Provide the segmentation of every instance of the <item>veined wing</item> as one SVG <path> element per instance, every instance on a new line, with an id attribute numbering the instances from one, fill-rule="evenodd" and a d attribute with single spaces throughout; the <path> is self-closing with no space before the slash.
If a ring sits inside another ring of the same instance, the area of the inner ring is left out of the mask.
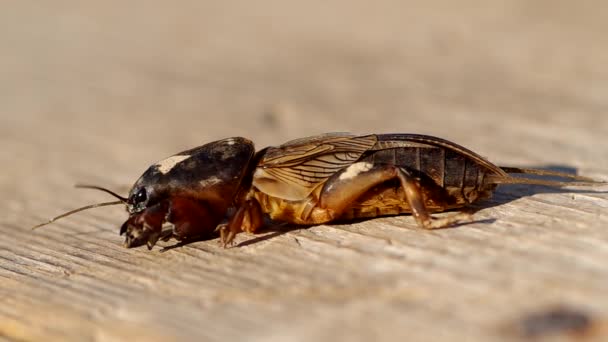
<path id="1" fill-rule="evenodd" d="M 257 167 L 254 177 L 253 184 L 261 191 L 269 195 L 289 200 L 300 200 L 306 198 L 317 187 L 338 171 L 357 161 L 363 154 L 376 144 L 377 140 L 376 135 L 359 136 L 341 133 L 329 133 L 288 142 L 278 147 L 270 147 L 266 152 Z"/>

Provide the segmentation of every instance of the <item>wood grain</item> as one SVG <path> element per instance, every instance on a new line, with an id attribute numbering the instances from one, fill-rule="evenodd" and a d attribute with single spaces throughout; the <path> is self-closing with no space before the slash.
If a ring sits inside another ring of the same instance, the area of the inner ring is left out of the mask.
<path id="1" fill-rule="evenodd" d="M 254 236 L 239 235 L 240 247 L 223 250 L 212 240 L 166 251 L 124 248 L 117 232 L 126 215 L 122 208 L 102 208 L 77 215 L 34 232 L 28 228 L 52 216 L 81 205 L 108 200 L 102 193 L 73 189 L 74 182 L 96 183 L 124 193 L 148 165 L 178 151 L 228 136 L 245 136 L 264 146 L 327 131 L 406 132 L 437 135 L 464 145 L 502 165 L 557 168 L 608 181 L 608 35 L 607 3 L 581 5 L 565 1 L 461 1 L 457 3 L 407 1 L 288 3 L 276 1 L 218 3 L 185 0 L 168 5 L 139 1 L 57 2 L 16 2 L 1 11 L 0 57 L 0 211 L 0 340 L 83 340 L 354 341 L 518 340 L 517 322 L 528 313 L 563 305 L 586 312 L 597 326 L 605 327 L 608 311 L 608 187 L 558 190 L 543 187 L 503 186 L 492 200 L 480 204 L 476 222 L 452 229 L 421 231 L 410 216 L 388 217 L 347 224 L 315 226 L 304 230 L 286 226 Z M 584 336 L 588 340 L 608 338 L 606 328 Z M 569 339 L 559 333 L 547 339 Z"/>

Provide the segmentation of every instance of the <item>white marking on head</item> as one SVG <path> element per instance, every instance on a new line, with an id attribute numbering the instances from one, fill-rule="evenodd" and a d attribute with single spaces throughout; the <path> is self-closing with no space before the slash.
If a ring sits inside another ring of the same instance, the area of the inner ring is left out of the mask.
<path id="1" fill-rule="evenodd" d="M 236 142 L 234 138 L 230 138 L 226 140 L 226 143 L 231 146 L 232 144 L 233 146 Z"/>
<path id="2" fill-rule="evenodd" d="M 200 181 L 199 184 L 203 187 L 211 186 L 222 182 L 222 180 L 215 176 L 212 176 L 208 178 Z"/>
<path id="3" fill-rule="evenodd" d="M 359 162 L 351 165 L 339 176 L 339 180 L 346 180 L 351 179 L 363 172 L 369 171 L 373 166 L 373 164 L 368 162 Z"/>
<path id="4" fill-rule="evenodd" d="M 182 161 L 186 159 L 190 158 L 190 155 L 176 155 L 170 157 L 155 164 L 156 168 L 163 174 L 165 174 L 169 172 L 176 165 Z"/>

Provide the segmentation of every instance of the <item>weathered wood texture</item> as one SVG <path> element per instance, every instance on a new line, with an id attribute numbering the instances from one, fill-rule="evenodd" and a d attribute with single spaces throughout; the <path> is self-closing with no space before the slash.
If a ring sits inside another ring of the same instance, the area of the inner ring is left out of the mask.
<path id="1" fill-rule="evenodd" d="M 0 336 L 9 340 L 149 340 L 288 341 L 453 340 L 482 341 L 518 339 L 509 324 L 526 313 L 562 304 L 579 309 L 604 322 L 608 317 L 608 189 L 557 192 L 540 187 L 502 187 L 477 215 L 479 222 L 440 231 L 419 231 L 410 216 L 389 217 L 342 225 L 326 225 L 259 235 L 257 242 L 223 251 L 213 240 L 167 251 L 123 248 L 117 229 L 126 216 L 122 208 L 105 208 L 79 214 L 33 233 L 29 227 L 61 212 L 85 204 L 108 199 L 104 194 L 71 188 L 75 182 L 96 183 L 124 192 L 149 164 L 174 152 L 222 137 L 240 135 L 254 139 L 259 147 L 326 131 L 426 133 L 444 137 L 471 148 L 501 164 L 520 166 L 556 166 L 608 181 L 608 6 L 606 2 L 537 1 L 375 2 L 330 1 L 287 3 L 282 1 L 186 2 L 111 1 L 14 1 L 0 10 L 0 165 Z M 241 235 L 238 243 L 257 238 Z"/>

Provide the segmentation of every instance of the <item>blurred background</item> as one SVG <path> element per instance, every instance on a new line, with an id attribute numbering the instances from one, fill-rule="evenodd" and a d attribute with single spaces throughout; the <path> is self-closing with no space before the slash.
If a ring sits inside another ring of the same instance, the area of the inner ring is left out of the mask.
<path id="1" fill-rule="evenodd" d="M 599 124 L 596 113 L 606 111 L 608 25 L 605 2 L 533 1 L 381 1 L 372 3 L 355 1 L 293 2 L 277 1 L 180 1 L 169 4 L 153 1 L 107 1 L 90 2 L 58 1 L 48 4 L 35 1 L 16 1 L 2 10 L 2 56 L 0 60 L 2 117 L 5 136 L 21 127 L 22 140 L 42 139 L 76 147 L 102 138 L 109 144 L 139 146 L 134 151 L 174 151 L 177 146 L 189 146 L 228 135 L 252 136 L 260 145 L 275 144 L 294 137 L 329 131 L 415 131 L 455 137 L 462 135 L 490 136 L 496 145 L 514 134 L 508 130 L 527 131 L 526 121 L 544 121 L 548 132 L 554 125 L 590 126 L 592 135 L 606 128 L 606 118 Z M 467 132 L 454 132 L 454 125 L 467 128 Z M 505 130 L 505 123 L 521 123 Z"/>
<path id="2" fill-rule="evenodd" d="M 517 159 L 522 149 L 538 155 L 550 144 L 567 149 L 582 139 L 595 138 L 600 144 L 608 126 L 605 96 L 608 86 L 608 22 L 605 2 L 533 1 L 381 1 L 372 3 L 363 1 L 288 2 L 282 1 L 180 1 L 169 4 L 153 1 L 111 1 L 82 2 L 65 0 L 46 3 L 35 1 L 12 2 L 1 11 L 0 104 L 1 136 L 4 146 L 3 163 L 14 157 L 8 151 L 46 148 L 36 163 L 64 163 L 61 157 L 71 152 L 83 154 L 100 147 L 99 162 L 125 166 L 133 157 L 140 164 L 216 138 L 237 135 L 250 137 L 261 147 L 298 137 L 331 131 L 376 132 L 412 132 L 436 134 L 479 149 L 485 155 L 507 154 L 502 158 Z M 514 136 L 542 137 L 541 146 L 511 147 Z M 562 126 L 574 130 L 564 136 Z M 590 148 L 589 157 L 598 157 Z"/>
<path id="3" fill-rule="evenodd" d="M 458 1 L 287 1 L 271 0 L 249 1 L 55 1 L 7 1 L 0 12 L 0 164 L 0 203 L 4 233 L 14 236 L 5 241 L 28 241 L 29 237 L 14 227 L 30 226 L 64 209 L 99 200 L 100 194 L 72 191 L 74 182 L 96 183 L 124 192 L 149 164 L 179 151 L 227 136 L 244 136 L 254 140 L 259 148 L 318 133 L 340 131 L 360 133 L 407 132 L 437 135 L 458 142 L 501 164 L 532 166 L 552 164 L 567 165 L 584 174 L 605 179 L 608 172 L 608 33 L 608 3 L 604 1 L 573 2 L 564 0 Z M 115 231 L 105 233 L 106 228 L 118 225 L 124 214 L 119 208 L 89 214 L 106 220 L 98 240 L 117 245 Z M 46 234 L 66 235 L 60 230 L 49 229 Z M 69 228 L 70 233 L 84 229 L 82 225 Z M 382 336 L 383 332 L 369 332 L 369 336 Z M 462 301 L 463 314 L 469 304 Z M 521 303 L 527 302 L 522 289 Z"/>

